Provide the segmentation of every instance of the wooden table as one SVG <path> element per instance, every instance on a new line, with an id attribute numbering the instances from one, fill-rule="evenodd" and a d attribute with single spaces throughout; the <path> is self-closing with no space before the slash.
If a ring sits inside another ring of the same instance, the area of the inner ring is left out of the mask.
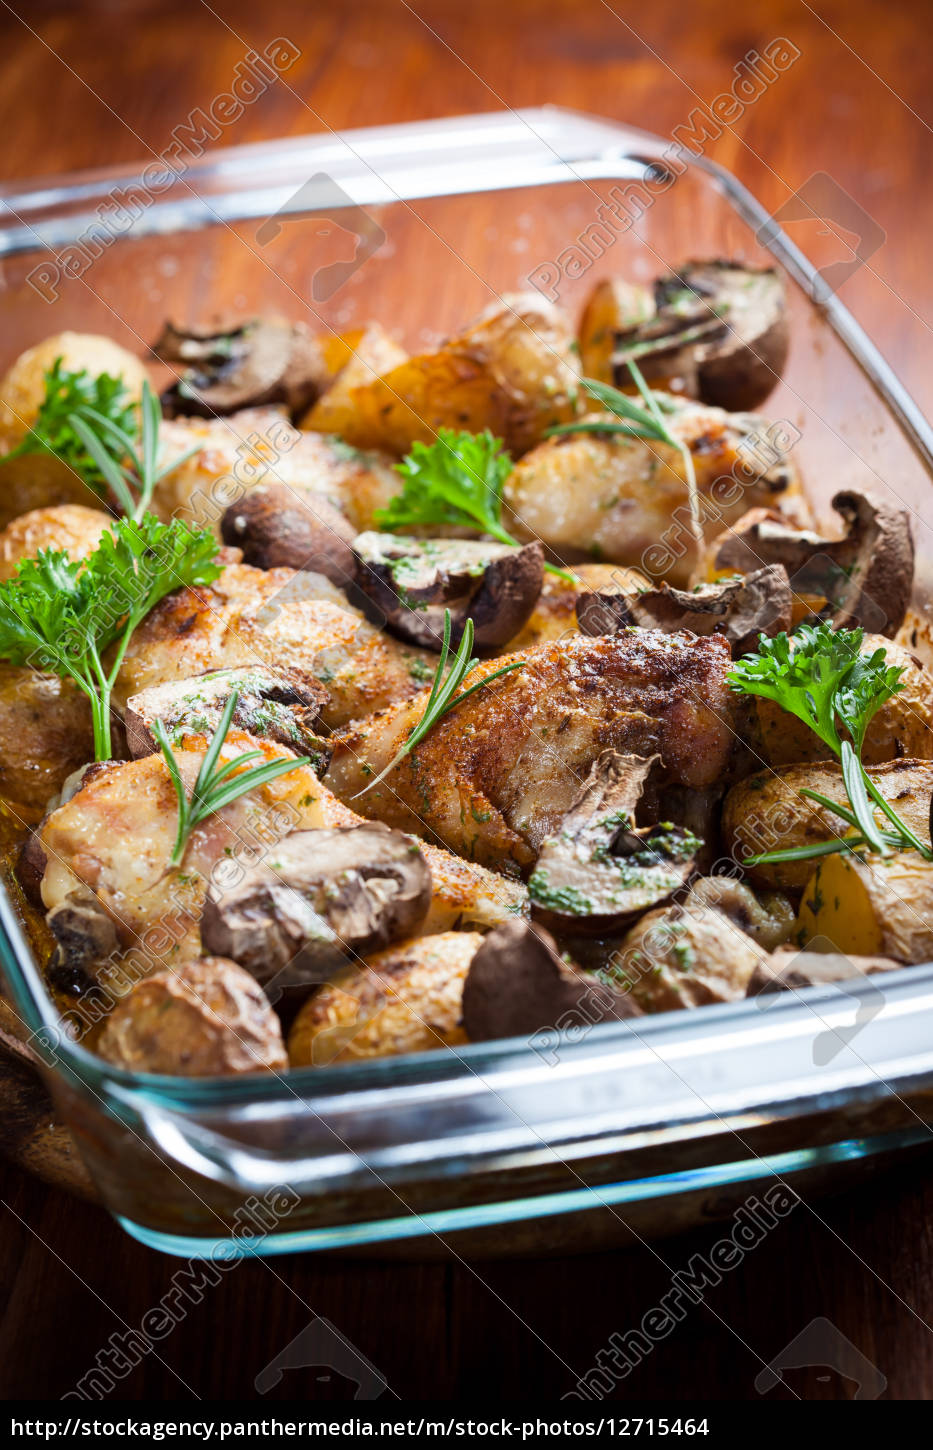
<path id="1" fill-rule="evenodd" d="M 628 0 L 414 0 L 320 0 L 234 0 L 123 0 L 71 5 L 15 0 L 0 11 L 0 131 L 7 139 L 0 175 L 5 180 L 137 159 L 150 147 L 160 149 L 173 125 L 224 88 L 244 50 L 283 34 L 302 48 L 287 85 L 275 85 L 224 133 L 225 142 L 550 101 L 627 120 L 667 135 L 699 104 L 728 88 L 743 55 L 785 35 L 802 53 L 790 72 L 709 148 L 774 209 L 815 172 L 826 171 L 870 212 L 888 239 L 842 291 L 922 402 L 933 406 L 933 379 L 923 360 L 933 295 L 928 258 L 933 208 L 929 186 L 928 65 L 923 7 L 908 0 L 820 0 L 815 8 L 796 0 L 728 6 L 717 0 L 635 6 Z M 252 1397 L 255 1374 L 316 1315 L 324 1315 L 376 1364 L 398 1396 L 555 1398 L 592 1365 L 612 1334 L 632 1328 L 669 1287 L 670 1273 L 710 1246 L 716 1231 L 704 1230 L 658 1247 L 548 1262 L 401 1264 L 303 1257 L 236 1267 L 118 1386 L 116 1397 Z M 816 1316 L 828 1317 L 882 1372 L 895 1399 L 933 1396 L 933 1157 L 925 1151 L 861 1187 L 792 1215 L 617 1387 L 615 1398 L 632 1402 L 662 1398 L 757 1399 L 753 1381 L 760 1367 Z M 80 1379 L 111 1335 L 126 1333 L 165 1292 L 178 1265 L 136 1245 L 96 1209 L 0 1164 L 0 1390 L 5 1396 L 58 1397 Z M 811 1369 L 777 1395 L 846 1397 L 853 1387 L 840 1377 Z M 280 1393 L 327 1397 L 346 1391 L 344 1382 L 287 1374 Z"/>

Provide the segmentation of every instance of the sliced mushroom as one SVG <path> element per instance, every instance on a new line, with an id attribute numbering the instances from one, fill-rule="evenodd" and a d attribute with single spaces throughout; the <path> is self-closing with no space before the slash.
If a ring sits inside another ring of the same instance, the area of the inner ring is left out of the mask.
<path id="1" fill-rule="evenodd" d="M 584 972 L 562 958 L 553 937 L 543 927 L 515 919 L 503 924 L 488 935 L 474 955 L 464 985 L 462 1005 L 464 1029 L 471 1040 L 480 1041 L 509 1036 L 529 1036 L 561 1029 L 578 1029 L 600 1022 L 624 1020 L 641 1014 L 634 998 L 601 975 Z"/>
<path id="2" fill-rule="evenodd" d="M 366 532 L 356 537 L 357 581 L 397 635 L 414 644 L 440 652 L 443 637 L 445 608 L 451 610 L 453 643 L 458 643 L 469 618 L 473 619 L 475 647 L 482 651 L 496 650 L 509 641 L 528 620 L 541 592 L 544 574 L 543 546 L 537 541 L 519 548 L 494 542 L 442 538 L 422 540 L 400 535 Z"/>
<path id="3" fill-rule="evenodd" d="M 251 490 L 227 508 L 221 520 L 221 537 L 226 544 L 241 549 L 244 563 L 262 569 L 284 567 L 321 574 L 342 588 L 355 578 L 356 562 L 351 546 L 356 532 L 341 512 L 324 496 L 300 496 L 294 489 L 282 484 L 265 484 Z"/>
<path id="4" fill-rule="evenodd" d="M 314 732 L 319 713 L 330 697 L 325 687 L 305 677 L 299 682 L 290 678 L 286 670 L 280 676 L 260 666 L 216 671 L 151 687 L 128 699 L 124 719 L 128 750 L 133 759 L 154 753 L 159 748 L 150 730 L 155 719 L 161 719 L 170 738 L 177 732 L 212 734 L 232 693 L 237 690 L 239 697 L 232 721 L 236 727 L 260 738 L 274 740 L 310 757 L 313 768 L 320 774 L 327 768 L 332 747 Z"/>
<path id="5" fill-rule="evenodd" d="M 754 269 L 731 261 L 688 262 L 683 268 L 657 280 L 654 285 L 655 316 L 617 333 L 612 362 L 616 384 L 631 386 L 628 360 L 635 361 L 647 379 L 732 412 L 754 409 L 769 395 L 783 372 L 788 352 L 788 328 L 783 281 L 774 268 Z"/>
<path id="6" fill-rule="evenodd" d="M 97 1052 L 112 1064 L 132 1071 L 184 1076 L 208 1076 L 284 1069 L 289 1065 L 278 1018 L 254 979 L 232 961 L 206 957 L 152 975 L 137 983 L 112 1011 L 98 1042 Z"/>
<path id="7" fill-rule="evenodd" d="M 330 379 L 320 346 L 303 326 L 275 319 L 258 318 L 219 332 L 180 329 L 168 322 L 150 351 L 163 362 L 186 367 L 179 380 L 162 393 L 162 405 L 167 416 L 185 415 L 212 416 L 229 414 L 244 408 L 269 403 L 283 403 L 295 418 L 313 402 Z"/>
<path id="8" fill-rule="evenodd" d="M 786 991 L 793 991 L 812 986 L 834 984 L 847 981 L 857 981 L 860 976 L 904 969 L 904 964 L 889 958 L 872 956 L 853 956 L 840 952 L 798 951 L 790 949 L 774 951 L 769 958 L 759 963 L 748 983 L 747 993 L 749 997 Z"/>
<path id="9" fill-rule="evenodd" d="M 120 947 L 116 922 L 104 909 L 96 896 L 85 888 L 77 888 L 46 915 L 46 923 L 56 942 L 55 952 L 48 968 L 50 979 L 69 992 L 79 995 L 95 981 L 102 966 Z"/>
<path id="10" fill-rule="evenodd" d="M 692 883 L 688 898 L 689 904 L 699 903 L 715 908 L 766 950 L 774 950 L 787 940 L 795 924 L 796 912 L 788 897 L 777 891 L 756 893 L 745 883 L 730 875 L 703 876 Z"/>
<path id="11" fill-rule="evenodd" d="M 778 513 L 761 509 L 751 510 L 714 542 L 712 563 L 717 571 L 735 570 L 743 574 L 760 569 L 762 565 L 782 564 L 787 572 L 793 597 L 805 599 L 822 618 L 830 618 L 835 628 L 864 627 L 868 632 L 893 637 L 903 623 L 911 596 L 914 573 L 914 548 L 909 512 L 865 493 L 845 489 L 834 496 L 831 504 L 847 525 L 842 539 L 827 539 L 812 531 L 795 529 Z"/>
<path id="12" fill-rule="evenodd" d="M 323 982 L 348 955 L 364 955 L 414 932 L 429 908 L 432 886 L 431 872 L 418 846 L 408 836 L 380 824 L 293 832 L 261 863 L 244 874 L 234 863 L 232 883 L 227 888 L 221 876 L 210 889 L 202 920 L 202 940 L 207 951 L 236 960 L 265 985 L 274 978 L 279 989 Z"/>
<path id="13" fill-rule="evenodd" d="M 606 750 L 596 759 L 582 789 L 563 818 L 559 832 L 544 842 L 528 884 L 533 917 L 557 930 L 604 933 L 620 927 L 641 912 L 667 899 L 685 883 L 694 869 L 694 858 L 702 842 L 670 821 L 635 829 L 635 813 L 648 773 L 661 756 L 622 755 Z"/>
<path id="14" fill-rule="evenodd" d="M 697 635 L 722 634 L 732 645 L 734 658 L 755 648 L 760 634 L 773 636 L 792 627 L 792 597 L 786 571 L 782 565 L 770 565 L 746 576 L 698 586 L 694 591 L 674 589 L 663 581 L 654 587 L 635 592 L 616 585 L 579 595 L 577 602 L 577 620 L 582 633 L 590 635 L 613 633 L 630 626 L 660 630 L 668 634 L 687 629 Z"/>

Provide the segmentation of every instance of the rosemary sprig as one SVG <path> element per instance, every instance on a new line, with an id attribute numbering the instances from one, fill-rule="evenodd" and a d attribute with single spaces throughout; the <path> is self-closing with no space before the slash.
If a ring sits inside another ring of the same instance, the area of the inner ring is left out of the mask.
<path id="1" fill-rule="evenodd" d="M 199 823 L 241 796 L 309 762 L 308 756 L 270 761 L 256 767 L 249 764 L 264 754 L 259 750 L 244 752 L 218 768 L 217 763 L 228 733 L 239 696 L 236 691 L 231 694 L 212 737 L 202 762 L 190 798 L 162 720 L 156 718 L 151 730 L 161 750 L 174 786 L 178 803 L 177 833 L 170 863 L 172 867 L 180 866 L 192 832 Z"/>
<path id="2" fill-rule="evenodd" d="M 676 404 L 650 389 L 635 361 L 629 357 L 625 363 L 646 406 L 641 408 L 627 395 L 612 386 L 593 379 L 582 378 L 582 386 L 608 410 L 622 421 L 614 423 L 596 419 L 557 425 L 547 430 L 547 437 L 578 433 L 615 434 L 661 442 L 677 450 L 682 460 L 690 510 L 691 528 L 698 551 L 702 549 L 704 542 L 700 512 L 699 495 L 693 458 L 688 445 L 671 432 L 663 416 L 676 411 Z"/>
<path id="3" fill-rule="evenodd" d="M 473 620 L 467 620 L 462 639 L 451 663 L 449 672 L 444 676 L 449 654 L 451 631 L 451 616 L 449 610 L 445 610 L 444 634 L 441 655 L 426 705 L 421 718 L 413 728 L 404 743 L 390 762 L 370 783 L 352 799 L 357 799 L 382 781 L 420 742 L 443 716 L 460 704 L 471 694 L 487 686 L 496 678 L 523 667 L 524 661 L 515 661 L 505 665 L 471 686 L 453 698 L 465 679 L 481 661 L 471 658 L 474 634 Z"/>
<path id="4" fill-rule="evenodd" d="M 162 419 L 161 403 L 145 380 L 140 401 L 141 426 L 139 443 L 122 423 L 90 406 L 68 415 L 68 423 L 109 488 L 124 514 L 138 521 L 149 510 L 157 484 L 171 471 L 199 451 L 198 444 L 162 463 L 159 435 Z"/>
<path id="5" fill-rule="evenodd" d="M 97 458 L 88 451 L 83 439 L 74 428 L 74 420 L 102 415 L 119 428 L 123 435 L 135 438 L 138 428 L 137 410 L 122 378 L 105 373 L 93 375 L 82 369 L 72 371 L 63 366 L 64 359 L 60 355 L 44 375 L 44 395 L 34 422 L 20 442 L 3 458 L 4 462 L 21 456 L 40 453 L 54 454 L 82 478 L 89 488 L 100 495 L 106 495 L 106 482 Z"/>

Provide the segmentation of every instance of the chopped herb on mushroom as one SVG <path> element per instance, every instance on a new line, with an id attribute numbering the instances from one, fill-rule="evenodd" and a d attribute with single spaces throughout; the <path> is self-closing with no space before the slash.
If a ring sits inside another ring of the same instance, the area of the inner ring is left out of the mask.
<path id="1" fill-rule="evenodd" d="M 468 617 L 473 621 L 475 647 L 485 651 L 497 649 L 513 638 L 528 620 L 540 595 L 544 574 L 543 547 L 538 541 L 519 547 L 488 541 L 449 539 L 417 539 L 402 535 L 367 532 L 358 535 L 353 546 L 357 562 L 357 583 L 379 609 L 394 632 L 414 644 L 439 651 L 442 644 L 445 608 L 451 611 L 451 639 L 455 645 L 462 639 Z"/>
<path id="2" fill-rule="evenodd" d="M 635 827 L 635 813 L 647 776 L 660 756 L 645 757 L 605 751 L 597 758 L 582 789 L 561 823 L 560 831 L 543 843 L 528 888 L 534 917 L 562 930 L 604 932 L 613 930 L 649 908 L 666 900 L 686 882 L 694 870 L 694 858 L 703 842 L 689 832 L 669 821 L 642 828 Z"/>

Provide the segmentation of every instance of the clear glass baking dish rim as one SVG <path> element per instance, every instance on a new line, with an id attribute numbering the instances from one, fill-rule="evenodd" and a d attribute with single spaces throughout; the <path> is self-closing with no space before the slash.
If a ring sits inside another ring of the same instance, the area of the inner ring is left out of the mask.
<path id="1" fill-rule="evenodd" d="M 124 234 L 127 239 L 267 215 L 286 206 L 297 182 L 326 169 L 347 195 L 347 204 L 367 205 L 599 179 L 650 182 L 671 143 L 647 132 L 553 107 L 515 112 L 495 112 L 213 151 L 199 160 Z M 375 1090 L 387 1107 L 406 1095 L 425 1096 L 424 1110 L 525 1078 L 532 1083 L 542 1074 L 527 1043 L 513 1040 L 344 1067 L 322 1076 L 320 1069 L 294 1070 L 281 1080 L 272 1075 L 198 1080 L 136 1075 L 114 1068 L 57 1032 L 57 1016 L 5 889 L 0 896 L 0 958 L 7 984 L 46 1068 L 73 1089 L 87 1091 L 117 1117 L 138 1117 L 160 1137 L 158 1122 L 164 1112 L 186 1115 L 295 1099 L 306 1111 L 359 1102 Z M 886 1009 L 860 1033 L 859 1065 L 850 1062 L 843 1079 L 806 1083 L 792 1071 L 761 1074 L 762 1020 L 749 1003 L 704 1009 L 700 1025 L 694 1013 L 674 1013 L 639 1025 L 639 1033 L 686 1062 L 692 1052 L 707 1052 L 711 1039 L 728 1039 L 731 1069 L 742 1063 L 727 1095 L 742 1118 L 809 1111 L 816 1102 L 867 1100 L 891 1090 L 891 1079 L 920 1086 L 933 1077 L 933 1048 L 915 1039 L 918 1018 L 933 1028 L 933 963 L 886 977 Z M 681 153 L 681 162 L 707 178 L 821 312 L 896 420 L 928 472 L 933 476 L 933 429 L 890 366 L 816 269 L 745 187 L 728 171 L 707 159 Z M 76 241 L 99 200 L 115 187 L 132 185 L 139 172 L 109 168 L 0 189 L 0 257 Z M 817 1033 L 842 1024 L 852 1007 L 827 989 L 813 989 L 771 1007 L 764 1036 L 806 1047 Z M 594 1026 L 586 1042 L 561 1045 L 568 1063 L 592 1079 L 622 1069 L 638 1045 L 626 1023 Z M 562 1124 L 567 1137 L 592 1137 L 592 1117 Z M 305 188 L 294 210 L 309 209 Z M 813 1007 L 826 1014 L 814 1027 Z"/>

